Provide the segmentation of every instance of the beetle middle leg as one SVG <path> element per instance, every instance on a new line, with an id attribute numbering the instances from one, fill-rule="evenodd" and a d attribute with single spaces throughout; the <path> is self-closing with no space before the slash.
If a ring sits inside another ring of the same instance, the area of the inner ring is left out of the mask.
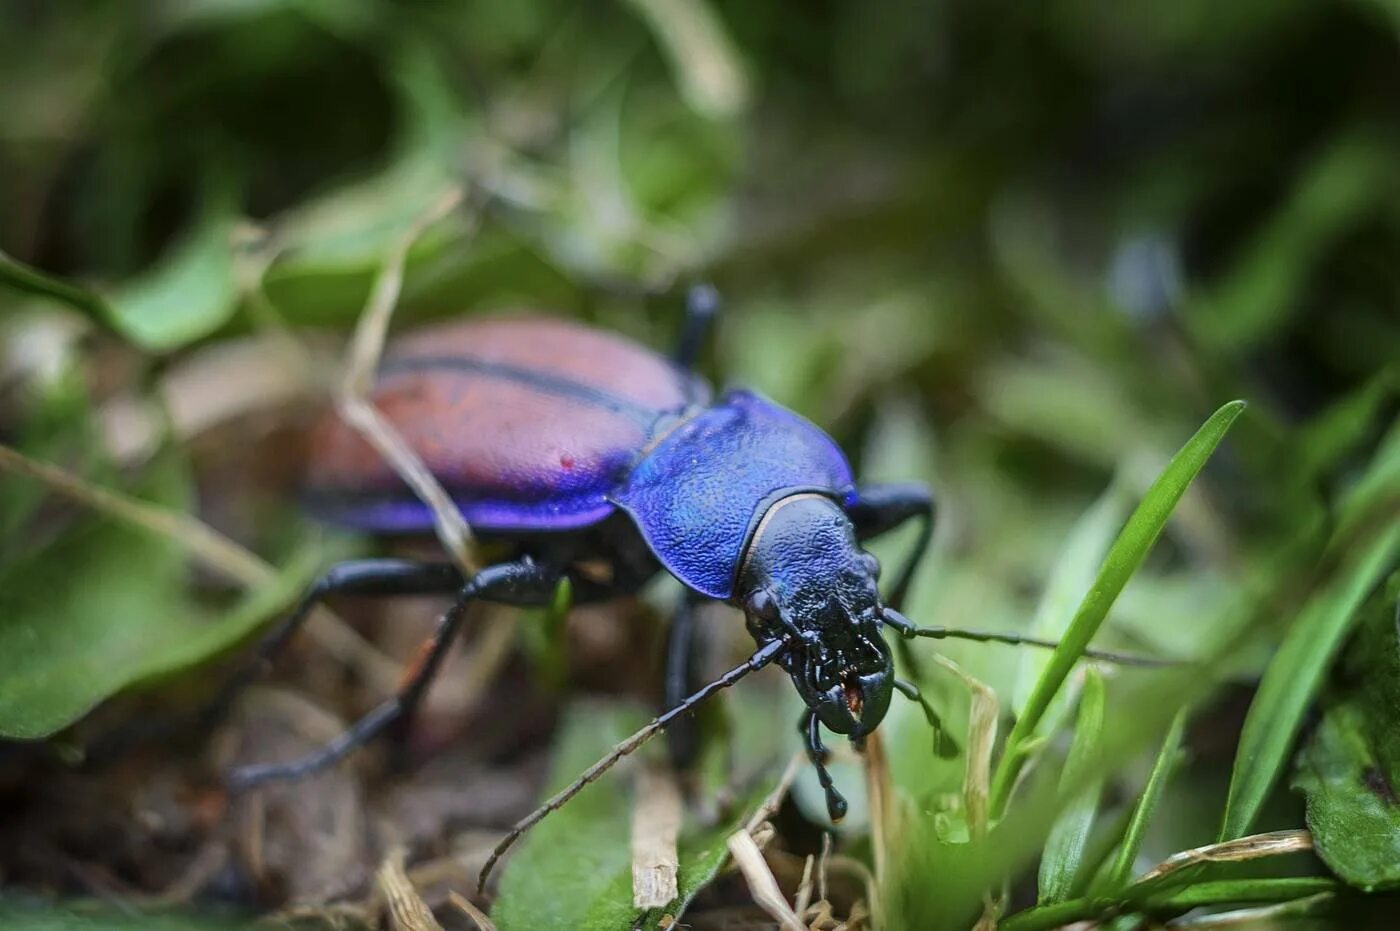
<path id="1" fill-rule="evenodd" d="M 703 626 L 696 622 L 702 600 L 688 591 L 681 598 L 673 616 L 667 640 L 664 679 L 663 711 L 668 711 L 677 706 L 701 684 L 699 662 L 703 651 Z M 692 716 L 678 721 L 667 730 L 667 749 L 673 768 L 683 772 L 691 769 L 699 756 L 700 743 L 699 722 Z"/>
<path id="2" fill-rule="evenodd" d="M 247 765 L 233 770 L 226 780 L 233 789 L 246 789 L 272 780 L 300 778 L 317 772 L 335 763 L 397 720 L 410 713 L 422 698 L 460 628 L 469 607 L 475 600 L 517 605 L 545 604 L 553 595 L 559 574 L 554 568 L 537 564 L 527 557 L 520 560 L 486 567 L 460 588 L 455 602 L 440 619 L 420 658 L 410 667 L 398 691 L 356 722 L 342 734 L 313 753 L 289 762 Z"/>

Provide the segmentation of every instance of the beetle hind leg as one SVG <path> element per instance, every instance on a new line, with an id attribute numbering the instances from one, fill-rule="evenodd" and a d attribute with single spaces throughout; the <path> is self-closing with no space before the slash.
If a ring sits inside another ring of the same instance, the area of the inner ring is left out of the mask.
<path id="1" fill-rule="evenodd" d="M 672 354 L 672 360 L 680 368 L 687 371 L 693 370 L 712 324 L 719 311 L 721 303 L 718 291 L 707 282 L 691 286 L 686 298 L 685 317 L 677 344 Z"/>
<path id="2" fill-rule="evenodd" d="M 314 774 L 332 765 L 395 722 L 410 714 L 423 697 L 461 626 L 472 602 L 484 601 L 521 605 L 545 604 L 553 595 L 558 576 L 556 570 L 524 558 L 518 561 L 487 567 L 462 586 L 453 605 L 442 616 L 419 658 L 409 666 L 403 682 L 396 693 L 353 724 L 343 733 L 318 750 L 300 758 L 285 762 L 247 765 L 231 771 L 226 779 L 231 789 L 242 790 L 272 781 L 296 779 Z"/>
<path id="3" fill-rule="evenodd" d="M 335 563 L 308 589 L 288 616 L 263 638 L 250 661 L 241 667 L 199 714 L 200 724 L 208 726 L 220 720 L 246 688 L 269 671 L 277 658 L 291 641 L 317 605 L 332 595 L 369 596 L 388 596 L 446 594 L 454 592 L 464 583 L 461 573 L 451 563 L 393 559 L 361 559 Z"/>

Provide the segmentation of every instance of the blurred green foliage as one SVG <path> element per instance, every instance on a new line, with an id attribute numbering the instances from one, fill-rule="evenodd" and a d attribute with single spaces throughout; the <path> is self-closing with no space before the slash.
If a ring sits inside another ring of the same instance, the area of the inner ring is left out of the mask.
<path id="1" fill-rule="evenodd" d="M 1074 877 L 1077 896 L 1091 877 L 1091 852 L 1113 863 L 1111 881 L 1020 926 L 1091 915 L 1129 894 L 1132 876 L 1173 852 L 1257 828 L 1302 827 L 1286 783 L 1307 712 L 1361 611 L 1394 609 L 1377 587 L 1396 568 L 1395 515 L 1400 511 L 1394 432 L 1400 394 L 1400 8 L 1393 1 L 1127 4 L 901 1 L 797 6 L 736 1 L 462 4 L 448 0 L 12 0 L 0 7 L 0 441 L 153 500 L 192 507 L 188 494 L 158 493 L 163 460 L 112 463 L 103 427 L 122 391 L 160 407 L 162 378 L 194 352 L 243 334 L 349 328 L 387 251 L 410 222 L 451 183 L 467 188 L 469 204 L 421 237 L 410 254 L 400 321 L 522 307 L 580 316 L 664 346 L 678 327 L 679 286 L 709 278 L 730 300 L 706 369 L 720 380 L 749 383 L 830 428 L 868 479 L 925 480 L 939 491 L 941 524 L 908 612 L 917 622 L 1033 631 L 1057 637 L 1068 628 L 1127 514 L 1171 454 L 1220 403 L 1239 396 L 1252 402 L 1103 621 L 1095 643 L 1204 661 L 1193 675 L 1115 673 L 1106 682 L 1102 777 L 1107 791 Z M 1000 832 L 969 843 L 962 795 L 966 761 L 933 759 L 918 709 L 897 705 L 884 731 L 901 808 L 913 816 L 884 886 L 886 912 L 922 928 L 966 926 L 980 910 L 983 891 L 1028 870 L 1053 825 L 1056 793 L 1038 787 L 1069 747 L 1061 732 L 1075 719 L 1077 673 L 1064 680 L 1028 747 L 1039 763 Z M 62 678 L 90 661 L 65 623 L 89 630 L 117 621 L 82 580 L 118 576 L 146 622 L 178 631 L 191 606 L 191 580 L 178 554 L 106 521 L 66 515 L 59 538 L 35 483 L 5 477 L 0 487 L 0 641 L 31 638 L 40 620 Z M 193 662 L 235 640 L 276 598 L 188 637 L 159 640 L 180 656 L 110 655 L 102 680 L 38 726 L 9 727 L 29 735 L 57 727 L 115 688 Z M 1000 694 L 1004 715 L 1025 709 L 1047 658 L 1012 654 L 1006 647 L 940 643 L 960 666 Z M 1283 875 L 1206 878 L 1155 909 L 1172 915 L 1189 905 L 1298 899 L 1327 889 Z M 1125 821 L 1177 708 L 1190 706 L 1193 724 L 1150 824 Z M 1238 759 L 1230 706 L 1213 703 L 1214 685 L 1263 677 Z M 927 670 L 925 685 L 964 748 L 968 696 L 950 677 Z M 1313 768 L 1362 699 L 1329 705 L 1323 731 L 1308 745 Z M 284 525 L 253 535 L 263 552 L 290 549 Z M 70 585 L 67 615 L 30 594 Z M 131 346 L 120 380 L 105 365 L 115 343 Z M 811 821 L 822 823 L 805 774 L 796 795 Z M 901 534 L 874 550 L 889 565 L 910 541 Z M 20 679 L 0 680 L 0 707 L 14 707 Z M 844 835 L 858 845 L 869 826 L 859 811 Z M 1134 857 L 1110 857 L 1127 824 Z M 71 334 L 56 350 L 33 333 Z"/>

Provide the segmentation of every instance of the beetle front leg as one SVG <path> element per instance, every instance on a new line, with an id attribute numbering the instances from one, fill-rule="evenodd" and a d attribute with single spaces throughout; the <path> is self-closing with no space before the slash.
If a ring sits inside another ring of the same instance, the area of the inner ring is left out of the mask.
<path id="1" fill-rule="evenodd" d="M 916 571 L 931 543 L 936 509 L 932 494 L 927 487 L 919 484 L 878 484 L 858 487 L 855 501 L 847 510 L 860 540 L 871 539 L 897 527 L 912 519 L 920 519 L 919 535 L 911 552 L 897 573 L 886 603 L 897 610 L 901 609 Z"/>
<path id="2" fill-rule="evenodd" d="M 820 722 L 811 710 L 806 710 L 800 720 L 799 728 L 809 760 L 817 772 L 819 782 L 825 794 L 829 818 L 834 822 L 840 822 L 847 813 L 848 803 L 834 785 L 834 781 L 826 767 L 830 755 L 820 737 Z"/>
<path id="3" fill-rule="evenodd" d="M 300 778 L 325 769 L 413 710 L 423 697 L 429 684 L 438 670 L 472 603 L 479 600 L 518 605 L 544 604 L 552 597 L 559 575 L 556 570 L 523 559 L 485 568 L 460 588 L 456 602 L 440 619 L 418 660 L 410 667 L 398 691 L 319 750 L 300 758 L 282 763 L 257 764 L 240 767 L 230 773 L 227 781 L 233 790 L 247 789 L 269 781 Z"/>

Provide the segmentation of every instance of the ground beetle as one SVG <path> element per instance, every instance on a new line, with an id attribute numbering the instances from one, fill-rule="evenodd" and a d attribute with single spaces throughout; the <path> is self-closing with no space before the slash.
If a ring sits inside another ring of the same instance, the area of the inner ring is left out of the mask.
<path id="1" fill-rule="evenodd" d="M 285 644 L 316 603 L 330 594 L 385 595 L 456 593 L 423 654 L 395 694 L 322 749 L 296 761 L 245 766 L 229 774 L 236 789 L 320 771 L 409 711 L 421 699 L 473 600 L 533 606 L 548 603 L 565 577 L 579 603 L 633 593 L 664 567 L 688 592 L 673 621 L 667 652 L 665 713 L 514 829 L 498 851 L 653 733 L 671 725 L 710 694 L 775 661 L 790 676 L 807 707 L 799 724 L 807 752 L 825 790 L 831 817 L 839 820 L 847 808 L 826 770 L 820 727 L 859 742 L 882 722 L 895 690 L 920 703 L 936 728 L 938 719 L 913 684 L 897 679 L 882 625 L 906 637 L 953 637 L 1054 646 L 1016 635 L 915 627 L 898 610 L 933 530 L 934 501 L 922 485 L 858 485 L 840 448 L 815 425 L 753 392 L 734 389 L 715 399 L 692 367 L 718 303 L 713 289 L 692 288 L 679 346 L 669 359 L 617 336 L 564 320 L 541 317 L 476 318 L 430 327 L 397 340 L 382 363 L 373 402 L 442 482 L 477 535 L 503 546 L 509 557 L 467 579 L 450 563 L 386 559 L 357 560 L 333 565 L 263 644 L 258 658 L 230 687 L 242 686 Z M 423 533 L 432 530 L 432 516 L 365 441 L 330 415 L 314 430 L 307 495 L 313 511 L 334 522 L 377 533 Z M 741 607 L 758 648 L 747 661 L 697 690 L 689 680 L 696 606 L 709 599 Z M 916 544 L 883 600 L 877 584 L 880 566 L 860 543 L 913 519 L 920 522 Z"/>

